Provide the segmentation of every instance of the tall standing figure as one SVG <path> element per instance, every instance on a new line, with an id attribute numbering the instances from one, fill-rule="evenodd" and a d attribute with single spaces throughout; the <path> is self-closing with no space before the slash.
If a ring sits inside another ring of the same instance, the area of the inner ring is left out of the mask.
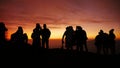
<path id="1" fill-rule="evenodd" d="M 33 30 L 33 34 L 32 32 L 31 38 L 33 39 L 33 43 L 32 44 L 34 48 L 40 48 L 41 46 L 41 36 L 40 38 L 42 29 L 39 23 L 37 23 L 35 28 Z"/>
<path id="2" fill-rule="evenodd" d="M 115 52 L 115 39 L 116 37 L 114 33 L 114 29 L 111 29 L 109 32 L 109 43 L 111 54 L 113 54 L 114 56 Z"/>
<path id="3" fill-rule="evenodd" d="M 74 37 L 74 31 L 72 26 L 68 26 L 67 28 L 66 26 L 66 31 L 64 33 L 62 37 L 62 45 L 63 45 L 65 41 L 65 46 L 67 49 L 67 50 L 71 49 L 72 50 L 73 49 Z"/>
<path id="4" fill-rule="evenodd" d="M 96 47 L 97 51 L 97 54 L 101 54 L 101 52 L 103 44 L 103 33 L 104 35 L 103 30 L 100 30 L 100 31 L 96 37 L 95 38 L 95 43 L 94 43 Z"/>
<path id="5" fill-rule="evenodd" d="M 6 27 L 4 23 L 5 22 L 0 22 L 0 48 L 5 45 L 7 40 L 6 41 L 5 33 L 8 29 Z"/>
<path id="6" fill-rule="evenodd" d="M 16 32 L 11 35 L 11 39 L 10 40 L 12 44 L 12 46 L 13 44 L 15 48 L 23 48 L 24 46 L 24 38 L 23 31 L 24 33 L 22 26 L 18 26 L 18 28 Z"/>
<path id="7" fill-rule="evenodd" d="M 87 43 L 87 38 L 88 40 L 87 36 L 86 31 L 81 28 L 83 27 L 79 26 L 76 26 L 75 37 L 76 35 L 76 42 L 78 52 L 80 50 L 82 53 L 83 49 L 85 49 L 86 52 L 88 52 Z M 84 48 L 82 47 L 86 47 Z"/>
<path id="8" fill-rule="evenodd" d="M 49 46 L 49 40 L 51 33 L 52 32 L 48 29 L 46 24 L 43 24 L 42 35 L 42 48 L 45 48 L 45 46 L 48 50 Z"/>

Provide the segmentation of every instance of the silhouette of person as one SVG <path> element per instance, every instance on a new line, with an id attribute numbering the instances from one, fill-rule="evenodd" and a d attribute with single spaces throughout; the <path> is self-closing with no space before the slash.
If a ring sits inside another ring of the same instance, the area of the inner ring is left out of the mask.
<path id="1" fill-rule="evenodd" d="M 115 52 L 115 39 L 116 37 L 114 33 L 114 29 L 111 29 L 109 32 L 109 46 L 111 51 L 111 55 L 112 53 L 114 56 Z"/>
<path id="2" fill-rule="evenodd" d="M 27 33 L 24 33 L 23 35 L 24 39 L 24 43 L 26 43 L 27 45 L 28 41 L 28 38 Z"/>
<path id="3" fill-rule="evenodd" d="M 106 56 L 108 53 L 109 44 L 108 46 L 109 38 L 108 34 L 103 32 L 102 38 L 103 40 L 103 44 L 102 42 L 103 46 L 103 52 Z"/>
<path id="4" fill-rule="evenodd" d="M 49 47 L 49 40 L 51 33 L 52 32 L 48 29 L 46 24 L 43 24 L 42 35 L 42 48 L 45 48 L 45 45 L 48 50 Z"/>
<path id="5" fill-rule="evenodd" d="M 23 35 L 24 45 L 23 43 L 25 49 L 26 48 L 30 48 L 31 47 L 29 43 L 28 42 L 28 38 L 27 33 L 24 33 Z"/>
<path id="6" fill-rule="evenodd" d="M 5 35 L 5 34 L 8 29 L 6 27 L 4 23 L 5 22 L 0 22 L 0 48 L 4 46 L 4 44 L 5 46 L 7 41 Z"/>
<path id="7" fill-rule="evenodd" d="M 24 41 L 23 28 L 20 26 L 19 26 L 17 31 L 11 35 L 11 40 L 10 40 L 13 45 L 15 45 L 15 47 L 19 48 L 23 48 Z"/>
<path id="8" fill-rule="evenodd" d="M 71 49 L 72 50 L 73 48 L 72 47 L 73 46 L 73 41 L 74 40 L 73 37 L 74 37 L 74 31 L 72 26 L 68 26 L 68 27 L 66 27 L 66 31 L 64 33 L 62 38 L 62 44 L 64 44 L 64 41 L 65 41 L 65 46 L 68 50 Z M 65 39 L 65 40 L 64 40 Z"/>
<path id="9" fill-rule="evenodd" d="M 41 36 L 40 38 L 42 30 L 42 29 L 39 23 L 36 23 L 36 27 L 33 29 L 33 33 L 32 33 L 31 37 L 33 41 L 32 44 L 34 48 L 40 48 L 41 46 Z"/>
<path id="10" fill-rule="evenodd" d="M 100 54 L 101 49 L 103 48 L 103 52 L 106 56 L 108 54 L 108 50 L 109 48 L 108 44 L 109 40 L 108 39 L 108 34 L 106 33 L 102 30 L 100 30 L 99 35 L 96 36 L 95 40 L 95 44 L 97 49 L 97 53 Z"/>
<path id="11" fill-rule="evenodd" d="M 88 40 L 87 36 L 86 31 L 81 28 L 83 27 L 79 26 L 76 26 L 75 37 L 76 35 L 76 41 L 77 49 L 79 52 L 79 48 L 82 53 L 83 51 L 83 47 L 85 47 L 85 51 L 88 52 L 87 43 L 87 38 Z"/>
<path id="12" fill-rule="evenodd" d="M 100 31 L 96 37 L 95 38 L 95 45 L 97 50 L 97 54 L 100 54 L 102 49 L 103 41 L 103 30 L 100 30 Z"/>

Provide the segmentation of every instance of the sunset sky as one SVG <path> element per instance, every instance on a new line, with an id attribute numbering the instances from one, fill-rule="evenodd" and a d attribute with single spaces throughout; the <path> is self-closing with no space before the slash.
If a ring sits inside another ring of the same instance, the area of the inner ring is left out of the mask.
<path id="1" fill-rule="evenodd" d="M 31 36 L 31 34 L 33 30 L 35 27 L 36 23 L 40 23 L 40 24 L 42 27 L 45 22 L 52 33 L 51 36 L 51 39 L 55 39 L 62 38 L 62 36 L 65 30 L 66 26 L 68 26 L 70 25 L 74 27 L 74 31 L 76 25 L 82 26 L 84 30 L 86 30 L 88 38 L 95 38 L 95 37 L 98 33 L 100 29 L 102 29 L 106 32 L 108 33 L 110 29 L 114 28 L 115 29 L 115 33 L 118 39 L 119 37 L 120 39 L 120 1 L 118 0 L 0 0 L 0 21 L 5 23 L 5 24 L 8 29 L 8 33 L 7 34 L 9 39 L 12 33 L 16 32 L 18 26 L 22 26 L 24 30 L 24 33 L 27 33 L 30 40 Z"/>

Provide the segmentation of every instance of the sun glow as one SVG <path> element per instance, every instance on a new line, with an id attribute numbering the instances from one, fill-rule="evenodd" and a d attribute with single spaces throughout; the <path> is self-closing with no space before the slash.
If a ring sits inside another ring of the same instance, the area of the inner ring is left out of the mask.
<path id="1" fill-rule="evenodd" d="M 91 27 L 91 25 L 86 25 L 88 26 L 81 25 L 85 28 L 82 28 L 86 31 L 88 39 L 94 39 L 95 37 L 98 33 L 100 29 L 99 26 L 95 27 L 97 26 Z M 49 26 L 48 24 L 48 28 L 50 29 L 51 33 L 50 39 L 62 39 L 63 34 L 65 31 L 66 26 L 64 26 L 61 28 L 56 28 L 58 29 L 54 28 L 50 28 L 52 27 L 49 28 L 50 24 Z M 31 35 L 35 26 L 34 24 L 33 26 L 23 27 L 24 33 L 27 33 L 28 37 L 28 39 L 31 39 Z M 17 28 L 15 29 L 9 29 L 8 27 L 8 31 L 6 33 L 6 38 L 9 39 L 10 39 L 11 35 L 12 34 L 16 32 Z M 120 33 L 118 29 L 115 30 L 116 39 L 120 39 Z M 103 31 L 104 29 L 107 34 L 109 30 L 108 28 L 107 28 L 103 28 Z M 74 30 L 76 29 L 75 26 L 73 26 Z M 97 29 L 95 29 L 96 27 Z M 93 26 L 93 25 L 92 24 L 92 26 Z M 15 28 L 15 27 L 14 26 L 14 28 Z M 98 27 L 99 28 L 97 28 L 97 27 Z"/>

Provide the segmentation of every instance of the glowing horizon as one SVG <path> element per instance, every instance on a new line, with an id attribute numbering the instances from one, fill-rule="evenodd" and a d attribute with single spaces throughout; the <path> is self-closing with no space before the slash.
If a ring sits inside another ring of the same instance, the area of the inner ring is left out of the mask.
<path id="1" fill-rule="evenodd" d="M 62 28 L 58 28 L 56 29 L 55 27 L 51 27 L 49 28 L 49 25 L 47 25 L 49 29 L 50 29 L 51 33 L 50 39 L 62 39 L 62 36 L 65 30 L 66 26 L 65 26 Z M 102 28 L 94 29 L 94 27 L 92 28 L 89 29 L 89 28 L 84 29 L 86 28 L 82 28 L 87 32 L 88 39 L 94 39 L 95 37 L 98 33 L 100 29 L 103 29 L 104 31 L 104 32 L 108 33 L 111 28 L 108 29 Z M 23 26 L 24 33 L 27 33 L 29 39 L 31 39 L 31 36 L 32 32 L 34 27 L 35 29 L 35 25 L 34 23 L 33 27 L 29 27 L 25 29 Z M 11 34 L 15 32 L 16 32 L 17 28 L 16 26 L 16 29 L 13 30 L 9 30 L 9 27 L 7 33 L 7 38 L 10 39 Z M 116 39 L 120 39 L 119 31 L 118 33 L 116 29 L 115 28 L 115 32 L 114 32 L 116 36 Z M 75 26 L 73 26 L 73 27 L 75 31 Z M 102 27 L 100 26 L 95 26 L 98 27 Z M 28 28 L 33 28 L 31 29 Z M 94 31 L 95 30 L 97 31 Z M 11 31 L 11 32 L 10 33 L 10 31 Z"/>

